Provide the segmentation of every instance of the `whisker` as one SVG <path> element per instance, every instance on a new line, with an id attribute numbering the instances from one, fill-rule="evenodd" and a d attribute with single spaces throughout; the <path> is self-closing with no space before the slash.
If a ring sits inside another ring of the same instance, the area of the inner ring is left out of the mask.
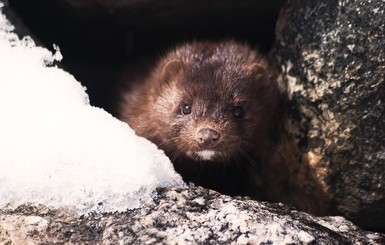
<path id="1" fill-rule="evenodd" d="M 159 149 L 160 148 L 165 145 L 175 140 L 181 138 L 179 136 L 175 136 L 177 137 L 173 137 L 168 139 L 167 140 L 162 142 L 163 143 L 158 144 Z"/>

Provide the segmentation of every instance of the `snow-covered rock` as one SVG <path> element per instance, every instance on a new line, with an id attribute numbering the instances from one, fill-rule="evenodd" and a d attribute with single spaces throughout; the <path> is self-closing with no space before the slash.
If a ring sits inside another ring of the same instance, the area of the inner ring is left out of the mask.
<path id="1" fill-rule="evenodd" d="M 142 199 L 151 197 L 156 187 L 175 186 L 183 186 L 180 176 L 174 172 L 171 162 L 156 146 L 143 138 L 137 137 L 128 125 L 114 118 L 102 109 L 91 106 L 84 87 L 70 74 L 55 66 L 54 62 L 60 61 L 61 55 L 58 50 L 53 54 L 45 48 L 37 47 L 31 38 L 25 36 L 21 41 L 13 31 L 13 27 L 6 19 L 4 15 L 0 14 L 0 186 L 0 208 L 11 209 L 25 203 L 43 204 L 53 208 L 66 206 L 83 213 L 94 210 L 105 211 L 124 211 L 129 208 L 139 207 Z"/>

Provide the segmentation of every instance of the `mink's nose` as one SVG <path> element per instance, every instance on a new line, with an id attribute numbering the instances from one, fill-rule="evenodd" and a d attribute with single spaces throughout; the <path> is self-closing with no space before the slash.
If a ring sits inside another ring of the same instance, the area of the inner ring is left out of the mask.
<path id="1" fill-rule="evenodd" d="M 203 146 L 213 146 L 217 142 L 220 137 L 220 134 L 216 131 L 212 129 L 208 128 L 201 128 L 197 133 L 196 137 L 198 142 Z"/>

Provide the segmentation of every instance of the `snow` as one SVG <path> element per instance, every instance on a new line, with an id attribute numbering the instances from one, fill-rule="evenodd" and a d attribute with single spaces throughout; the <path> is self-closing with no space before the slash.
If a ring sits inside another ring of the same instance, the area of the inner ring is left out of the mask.
<path id="1" fill-rule="evenodd" d="M 175 186 L 184 185 L 180 176 L 176 174 L 169 159 L 156 146 L 145 139 L 136 136 L 132 129 L 103 110 L 90 105 L 85 88 L 71 75 L 51 64 L 61 59 L 60 50 L 53 53 L 41 47 L 37 47 L 29 37 L 20 39 L 12 32 L 14 28 L 2 13 L 0 5 L 0 209 L 13 209 L 24 203 L 43 204 L 53 208 L 70 208 L 84 214 L 96 210 L 101 212 L 118 211 L 139 207 L 142 200 L 152 196 L 156 187 Z"/>

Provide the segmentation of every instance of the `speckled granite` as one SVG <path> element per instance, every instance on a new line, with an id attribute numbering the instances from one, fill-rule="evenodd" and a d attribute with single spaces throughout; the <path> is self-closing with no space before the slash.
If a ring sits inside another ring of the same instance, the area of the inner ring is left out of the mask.
<path id="1" fill-rule="evenodd" d="M 362 1 L 358 0 L 341 0 L 311 1 L 289 0 L 278 21 L 277 40 L 273 54 L 284 74 L 284 79 L 292 105 L 289 115 L 292 134 L 297 140 L 297 145 L 302 153 L 302 159 L 313 169 L 312 173 L 323 186 L 326 195 L 330 197 L 330 211 L 344 215 L 358 224 L 367 228 L 385 230 L 385 75 L 385 5 L 383 0 Z"/>
<path id="2" fill-rule="evenodd" d="M 252 200 L 232 198 L 198 187 L 187 189 L 158 190 L 158 195 L 152 200 L 146 200 L 143 208 L 121 213 L 94 215 L 87 217 L 79 217 L 64 210 L 58 211 L 53 211 L 43 207 L 36 208 L 25 206 L 13 212 L 0 211 L 0 244 L 7 244 L 385 244 L 385 236 L 377 233 L 364 232 L 342 217 L 332 217 L 318 218 L 290 209 L 283 205 L 257 202 Z"/>

